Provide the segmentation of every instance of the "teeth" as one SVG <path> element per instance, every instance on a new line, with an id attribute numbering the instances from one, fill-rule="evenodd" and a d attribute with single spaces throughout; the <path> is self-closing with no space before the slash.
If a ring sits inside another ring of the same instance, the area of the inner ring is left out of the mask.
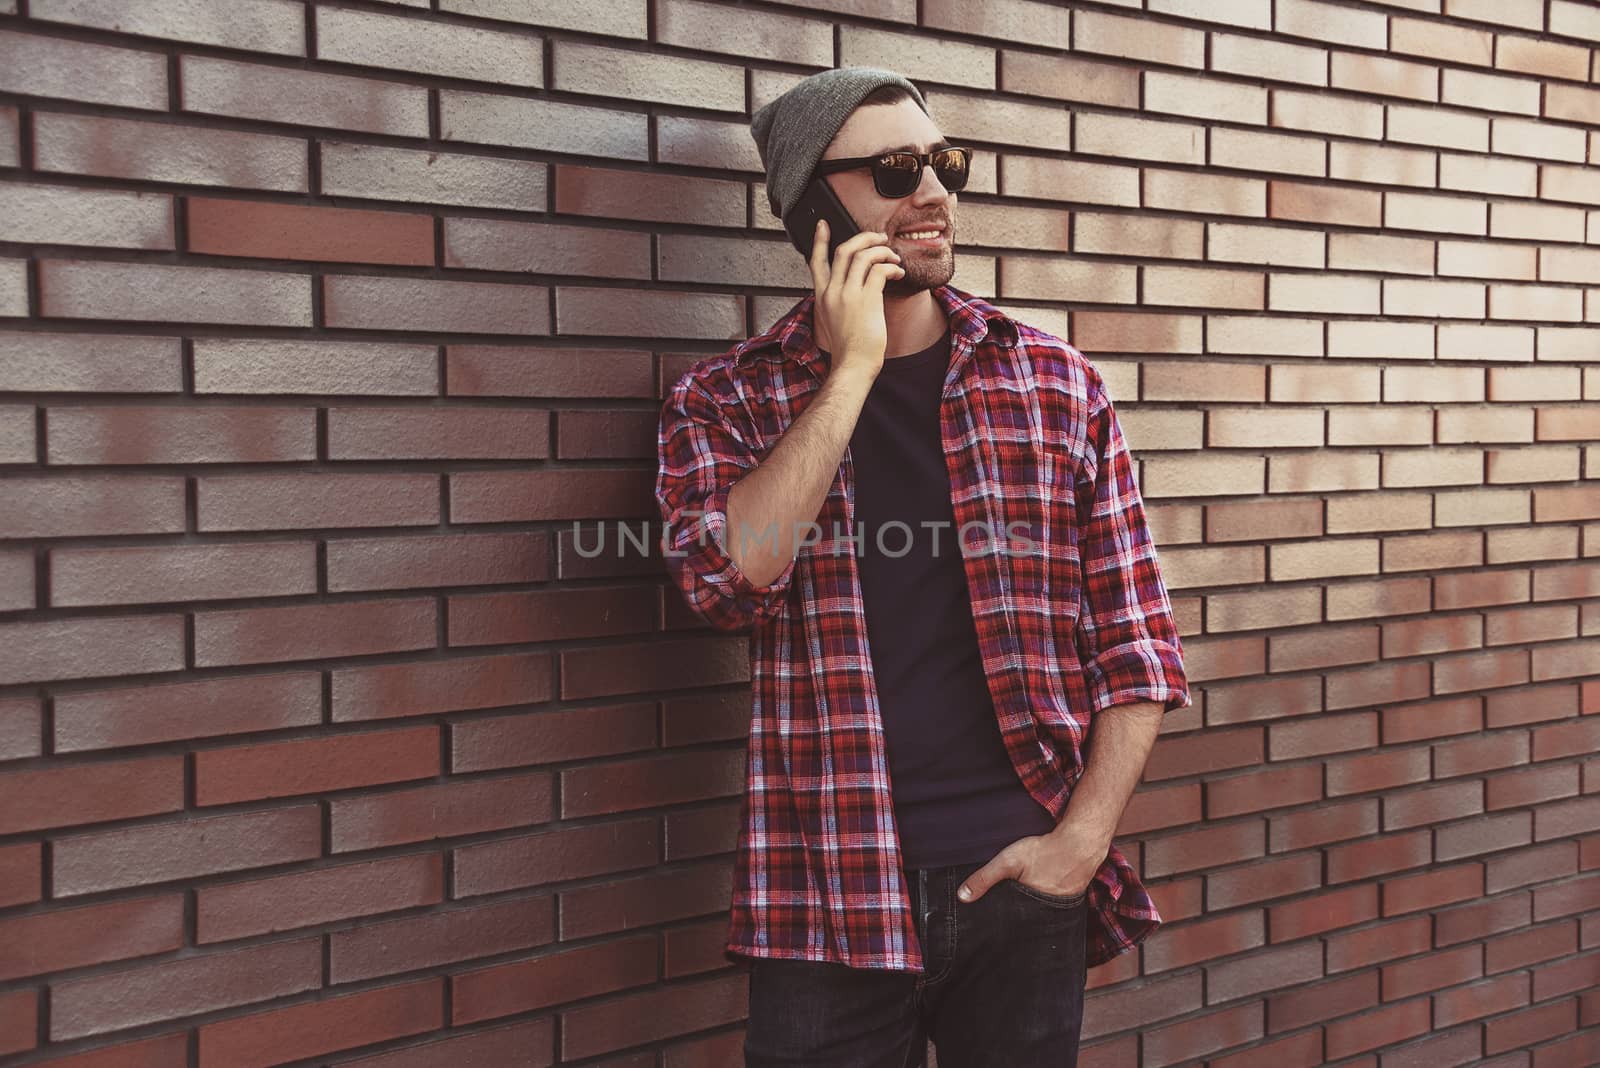
<path id="1" fill-rule="evenodd" d="M 939 235 L 940 231 L 936 230 L 928 230 L 930 231 L 908 232 L 904 232 L 900 235 L 913 239 L 930 239 Z"/>

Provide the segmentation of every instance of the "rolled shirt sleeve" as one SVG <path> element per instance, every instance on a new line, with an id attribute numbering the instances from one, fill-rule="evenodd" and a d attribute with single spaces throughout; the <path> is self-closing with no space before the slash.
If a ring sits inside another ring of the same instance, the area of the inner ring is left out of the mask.
<path id="1" fill-rule="evenodd" d="M 1082 583 L 1075 637 L 1094 711 L 1133 701 L 1158 701 L 1168 712 L 1191 705 L 1180 641 L 1124 437 L 1114 409 L 1098 372 L 1091 371 L 1091 396 L 1086 456 L 1076 489 Z"/>
<path id="2" fill-rule="evenodd" d="M 668 571 L 696 615 L 718 630 L 738 631 L 771 617 L 784 608 L 797 557 L 768 585 L 753 584 L 728 553 L 727 498 L 735 482 L 759 463 L 753 451 L 716 401 L 693 374 L 686 374 L 671 390 L 662 408 L 658 434 L 658 469 L 655 492 L 663 523 L 663 553 Z"/>

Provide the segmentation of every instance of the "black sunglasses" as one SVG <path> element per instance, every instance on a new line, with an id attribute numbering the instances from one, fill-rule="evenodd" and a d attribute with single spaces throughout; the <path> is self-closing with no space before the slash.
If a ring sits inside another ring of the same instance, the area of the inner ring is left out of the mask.
<path id="1" fill-rule="evenodd" d="M 871 156 L 824 160 L 817 165 L 814 174 L 818 176 L 870 166 L 876 190 L 881 197 L 896 199 L 911 195 L 919 186 L 924 168 L 931 165 L 941 184 L 949 191 L 955 192 L 964 188 L 969 174 L 972 150 L 960 147 L 944 147 L 925 153 L 897 151 Z"/>

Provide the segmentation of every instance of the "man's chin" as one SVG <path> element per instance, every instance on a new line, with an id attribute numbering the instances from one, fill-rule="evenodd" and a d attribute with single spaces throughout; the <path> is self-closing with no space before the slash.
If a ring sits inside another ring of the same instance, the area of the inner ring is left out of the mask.
<path id="1" fill-rule="evenodd" d="M 884 283 L 884 296 L 903 297 L 934 289 L 946 284 L 952 279 L 954 271 L 953 267 L 947 271 L 938 271 L 931 274 L 922 274 L 889 280 Z"/>

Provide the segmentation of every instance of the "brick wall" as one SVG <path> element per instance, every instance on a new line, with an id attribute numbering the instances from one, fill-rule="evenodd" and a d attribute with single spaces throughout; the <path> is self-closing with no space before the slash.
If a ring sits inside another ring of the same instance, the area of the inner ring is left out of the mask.
<path id="1" fill-rule="evenodd" d="M 662 391 L 695 359 L 763 329 L 807 291 L 808 274 L 768 212 L 747 116 L 806 73 L 834 65 L 889 65 L 918 81 L 945 133 L 979 152 L 957 215 L 958 284 L 1075 343 L 1104 371 L 1133 447 L 1183 633 L 1196 706 L 1170 716 L 1118 838 L 1155 890 L 1168 926 L 1091 977 L 1084 1068 L 1485 1065 L 1556 1068 L 1600 1062 L 1600 308 L 1600 5 L 1572 0 L 1155 0 L 1058 5 L 1022 0 L 815 0 L 814 4 L 525 0 L 0 0 L 0 849 L 0 1058 L 92 1068 L 146 1066 L 559 1064 L 667 1068 L 739 1063 L 746 976 L 721 958 L 748 709 L 746 639 L 699 628 L 649 553 L 583 553 L 576 534 L 654 525 L 654 434 Z"/>

